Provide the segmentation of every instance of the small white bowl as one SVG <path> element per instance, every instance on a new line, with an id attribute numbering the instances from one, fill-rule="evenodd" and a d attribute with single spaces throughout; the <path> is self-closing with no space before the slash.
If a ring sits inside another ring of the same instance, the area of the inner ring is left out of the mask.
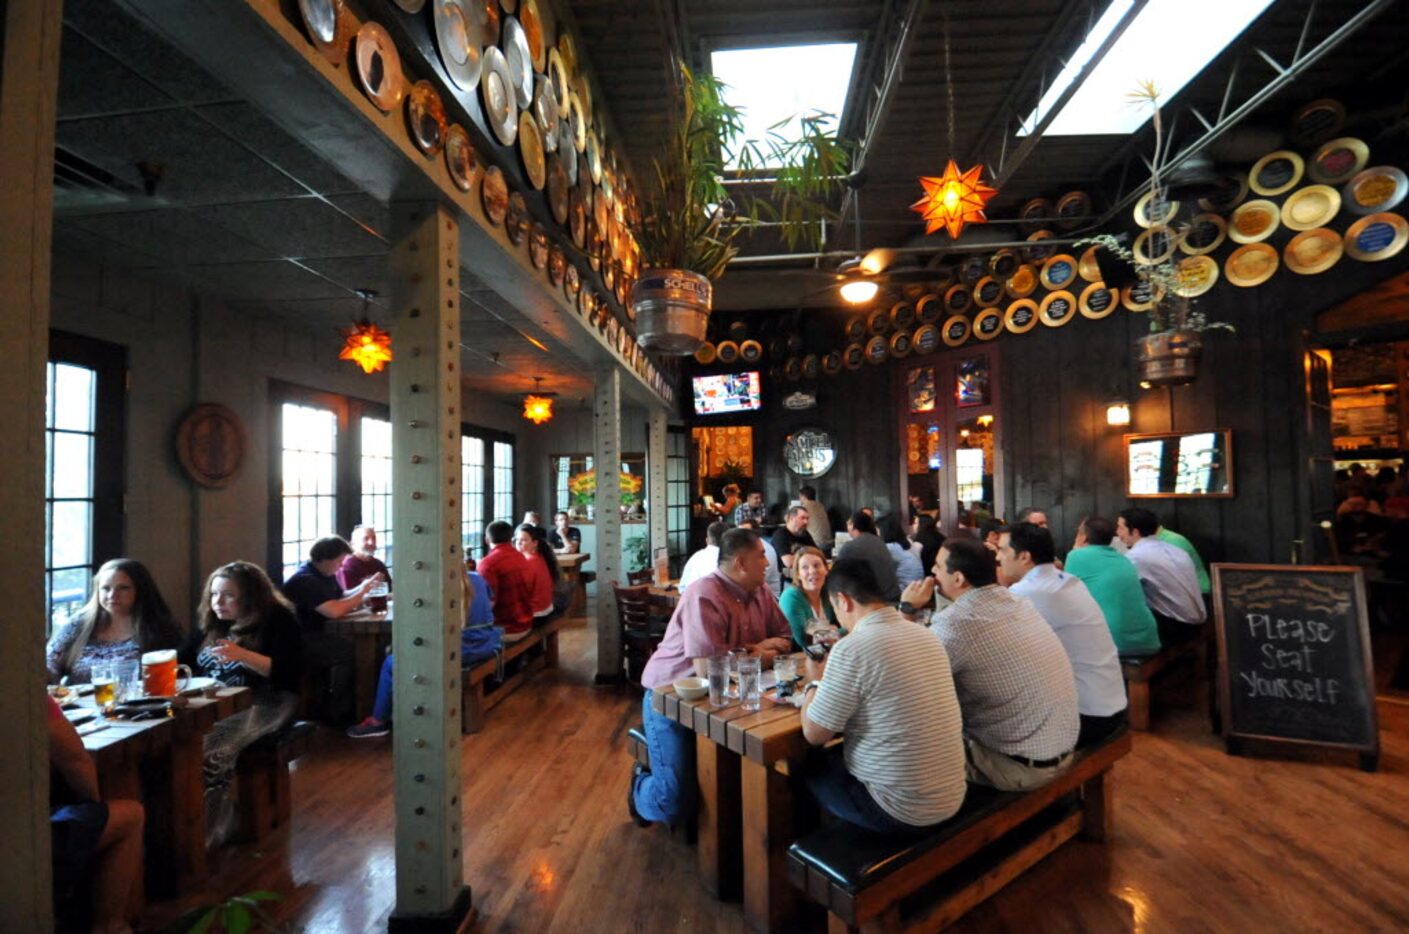
<path id="1" fill-rule="evenodd" d="M 708 680 L 700 677 L 686 677 L 676 680 L 673 684 L 676 692 L 679 697 L 686 700 L 696 700 L 708 694 Z"/>

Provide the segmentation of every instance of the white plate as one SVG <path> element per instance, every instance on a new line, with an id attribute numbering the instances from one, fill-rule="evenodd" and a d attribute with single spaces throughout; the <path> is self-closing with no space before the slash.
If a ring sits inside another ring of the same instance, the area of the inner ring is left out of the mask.
<path id="1" fill-rule="evenodd" d="M 180 693 L 184 695 L 202 692 L 207 689 L 214 686 L 219 686 L 222 684 L 217 679 L 210 677 L 198 676 L 190 678 L 187 686 Z"/>

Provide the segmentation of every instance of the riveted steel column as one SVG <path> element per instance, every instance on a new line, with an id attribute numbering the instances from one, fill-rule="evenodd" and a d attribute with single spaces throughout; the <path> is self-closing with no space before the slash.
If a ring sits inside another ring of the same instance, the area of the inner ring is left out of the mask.
<path id="1" fill-rule="evenodd" d="M 0 724 L 0 809 L 6 824 L 0 849 L 0 931 L 46 931 L 52 929 L 50 831 L 48 823 L 49 753 L 44 693 L 44 549 L 45 389 L 50 308 L 53 154 L 61 27 L 61 3 L 41 0 L 13 0 L 0 6 L 0 175 L 5 182 L 0 204 L 0 324 L 6 336 L 6 361 L 0 372 L 0 437 L 5 438 L 5 482 L 0 485 L 0 513 L 5 517 L 7 581 L 5 622 L 0 623 L 0 680 L 5 696 Z"/>
<path id="2" fill-rule="evenodd" d="M 396 905 L 389 924 L 392 931 L 455 931 L 470 912 L 470 891 L 463 881 L 461 781 L 460 636 L 463 620 L 463 557 L 461 553 L 459 305 L 459 231 L 454 215 L 434 204 L 400 204 L 393 207 L 392 285 L 394 360 L 390 367 L 393 434 L 393 520 L 395 531 L 394 713 Z"/>
<path id="3" fill-rule="evenodd" d="M 649 476 L 647 489 L 650 550 L 652 560 L 659 549 L 668 548 L 667 469 L 667 414 L 663 408 L 652 407 L 649 417 L 647 463 Z"/>
<path id="4" fill-rule="evenodd" d="M 622 680 L 622 638 L 613 584 L 622 582 L 622 546 L 620 504 L 621 430 L 621 371 L 615 366 L 597 373 L 594 408 L 594 466 L 596 478 L 595 513 L 596 534 L 598 667 L 596 683 L 615 683 Z"/>

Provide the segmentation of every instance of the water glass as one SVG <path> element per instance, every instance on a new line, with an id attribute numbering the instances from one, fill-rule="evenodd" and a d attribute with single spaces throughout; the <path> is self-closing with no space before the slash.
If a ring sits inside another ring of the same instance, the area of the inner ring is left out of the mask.
<path id="1" fill-rule="evenodd" d="M 775 658 L 774 665 L 777 687 L 777 696 L 780 701 L 791 696 L 798 671 L 798 663 L 796 657 L 789 655 Z"/>
<path id="2" fill-rule="evenodd" d="M 729 683 L 726 689 L 725 696 L 732 699 L 738 699 L 740 695 L 738 686 L 739 674 L 739 661 L 749 656 L 748 650 L 740 648 L 731 650 L 728 654 L 729 666 Z"/>
<path id="3" fill-rule="evenodd" d="M 715 707 L 725 706 L 726 701 L 726 694 L 729 684 L 729 656 L 721 655 L 709 657 L 706 661 L 706 677 L 708 681 L 710 706 Z"/>
<path id="4" fill-rule="evenodd" d="M 762 693 L 761 676 L 762 671 L 761 660 L 758 656 L 748 656 L 739 659 L 737 663 L 739 672 L 739 690 L 741 701 L 741 706 L 746 710 L 755 711 L 760 709 Z"/>
<path id="5" fill-rule="evenodd" d="M 115 663 L 112 667 L 116 682 L 116 703 L 141 697 L 144 693 L 142 667 L 140 661 L 134 659 Z"/>

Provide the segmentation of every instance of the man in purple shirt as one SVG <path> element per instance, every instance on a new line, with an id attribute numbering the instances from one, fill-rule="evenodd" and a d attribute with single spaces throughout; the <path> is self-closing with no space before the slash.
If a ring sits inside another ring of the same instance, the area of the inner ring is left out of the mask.
<path id="1" fill-rule="evenodd" d="M 643 670 L 643 718 L 652 768 L 635 767 L 627 805 L 633 819 L 641 826 L 657 821 L 673 823 L 694 804 L 694 738 L 685 727 L 655 712 L 652 707 L 652 691 L 669 686 L 677 679 L 694 674 L 693 660 L 720 654 L 744 646 L 762 657 L 764 667 L 771 667 L 774 656 L 791 650 L 791 629 L 776 600 L 763 582 L 770 563 L 759 534 L 749 529 L 731 529 L 720 538 L 718 569 L 696 581 L 683 593 L 662 641 Z"/>

